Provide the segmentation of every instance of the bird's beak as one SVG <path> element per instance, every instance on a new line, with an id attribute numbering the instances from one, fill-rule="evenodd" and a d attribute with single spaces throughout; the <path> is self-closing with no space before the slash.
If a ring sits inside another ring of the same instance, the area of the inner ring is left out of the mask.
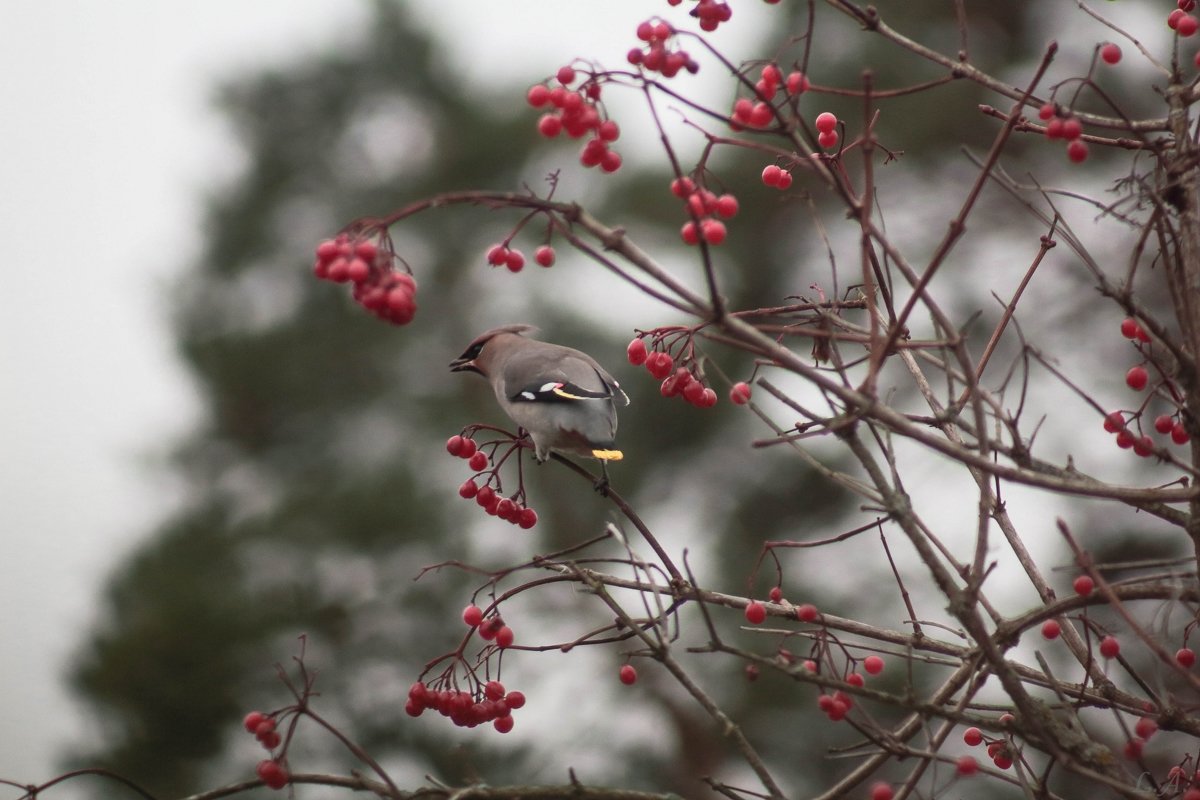
<path id="1" fill-rule="evenodd" d="M 480 372 L 474 363 L 474 360 L 460 357 L 454 360 L 449 363 L 449 368 L 451 372 L 468 371 Z"/>

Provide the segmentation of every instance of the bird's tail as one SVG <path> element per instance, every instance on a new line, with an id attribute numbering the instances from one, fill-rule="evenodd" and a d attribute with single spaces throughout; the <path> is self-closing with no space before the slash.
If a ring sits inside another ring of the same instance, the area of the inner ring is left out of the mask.
<path id="1" fill-rule="evenodd" d="M 618 450 L 598 449 L 594 449 L 592 452 L 592 456 L 603 461 L 619 461 L 623 459 L 623 452 Z"/>

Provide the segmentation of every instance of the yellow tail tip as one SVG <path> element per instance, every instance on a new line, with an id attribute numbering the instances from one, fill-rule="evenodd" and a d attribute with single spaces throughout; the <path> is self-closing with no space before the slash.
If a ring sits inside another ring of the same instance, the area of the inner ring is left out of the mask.
<path id="1" fill-rule="evenodd" d="M 619 461 L 623 459 L 623 455 L 622 451 L 616 450 L 601 450 L 597 449 L 592 451 L 593 457 L 605 461 Z"/>

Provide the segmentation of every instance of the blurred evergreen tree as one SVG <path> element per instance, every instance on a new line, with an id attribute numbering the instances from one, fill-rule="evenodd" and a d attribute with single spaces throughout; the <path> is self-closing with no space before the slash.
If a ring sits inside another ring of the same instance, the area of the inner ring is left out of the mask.
<path id="1" fill-rule="evenodd" d="M 417 320 L 402 330 L 382 325 L 307 273 L 312 246 L 353 218 L 381 213 L 448 188 L 539 188 L 545 155 L 518 86 L 508 107 L 482 102 L 413 26 L 399 3 L 377 2 L 369 29 L 352 46 L 252 77 L 224 91 L 221 102 L 247 153 L 245 174 L 210 201 L 205 252 L 172 295 L 179 349 L 208 408 L 205 424 L 174 451 L 173 466 L 189 483 L 190 501 L 149 536 L 110 580 L 99 627 L 82 648 L 73 676 L 77 689 L 98 712 L 106 735 L 71 756 L 72 764 L 104 765 L 169 798 L 248 776 L 259 751 L 237 727 L 244 712 L 287 702 L 270 666 L 297 651 L 296 636 L 307 633 L 309 662 L 321 668 L 319 707 L 401 778 L 466 780 L 476 771 L 491 783 L 562 779 L 569 765 L 553 758 L 560 734 L 551 729 L 520 758 L 509 740 L 404 717 L 404 694 L 425 661 L 453 647 L 461 632 L 457 615 L 479 580 L 450 570 L 412 582 L 422 565 L 478 556 L 468 530 L 482 524 L 490 538 L 506 540 L 513 561 L 597 534 L 610 514 L 580 480 L 551 466 L 531 471 L 531 500 L 543 517 L 533 537 L 482 517 L 454 494 L 465 470 L 442 453 L 442 442 L 468 422 L 502 422 L 484 386 L 447 373 L 445 366 L 480 329 L 510 320 L 536 323 L 546 339 L 586 347 L 614 369 L 635 400 L 622 417 L 621 443 L 633 455 L 614 470 L 614 485 L 650 518 L 682 520 L 681 536 L 725 571 L 706 578 L 715 589 L 742 589 L 764 539 L 805 538 L 834 521 L 844 497 L 779 453 L 750 453 L 749 426 L 724 403 L 711 413 L 656 399 L 657 388 L 621 361 L 629 327 L 601 324 L 531 276 L 488 273 L 481 254 L 516 220 L 469 208 L 430 213 L 392 233 L 420 283 Z M 774 305 L 813 282 L 795 252 L 774 244 L 779 231 L 796 225 L 797 209 L 755 188 L 762 157 L 748 152 L 722 160 L 721 173 L 743 202 L 730 245 L 741 268 L 731 289 L 739 306 Z M 718 772 L 730 753 L 718 731 L 666 691 L 660 701 L 669 738 L 667 765 L 619 739 L 602 743 L 624 766 L 603 775 L 604 781 L 698 794 L 697 775 Z M 666 191 L 669 174 L 625 169 L 610 181 L 596 212 L 641 234 L 675 242 L 682 212 Z M 753 731 L 806 728 L 813 697 L 778 679 L 749 685 L 726 673 L 715 691 Z M 839 22 L 838 60 L 821 74 L 821 83 L 854 86 L 867 53 L 889 87 L 930 77 Z M 937 159 L 952 151 L 959 134 L 936 110 L 950 105 L 936 92 L 912 97 L 913 116 L 899 123 L 913 157 Z M 991 33 L 988 67 L 1030 57 L 1021 30 L 1029 1 L 972 9 L 972 21 Z M 882 12 L 941 37 L 954 35 L 952 4 L 882 3 Z M 839 764 L 795 763 L 788 782 L 820 786 Z M 314 731 L 300 739 L 316 758 L 346 768 Z M 737 377 L 750 365 L 717 350 L 716 361 Z M 567 706 L 570 699 L 531 696 L 531 706 Z M 587 691 L 600 677 L 579 673 L 574 691 Z M 551 658 L 517 654 L 508 667 L 519 677 L 523 659 Z M 819 575 L 822 566 L 799 566 L 788 576 Z M 913 120 L 925 120 L 923 141 L 911 137 Z M 979 92 L 961 81 L 939 92 Z M 720 677 L 732 665 L 713 663 L 703 668 Z M 803 23 L 803 4 L 795 4 L 793 30 Z M 772 747 L 787 752 L 787 737 L 771 737 Z M 653 318 L 636 323 L 648 328 L 675 320 Z M 536 640 L 538 622 L 523 623 Z"/>

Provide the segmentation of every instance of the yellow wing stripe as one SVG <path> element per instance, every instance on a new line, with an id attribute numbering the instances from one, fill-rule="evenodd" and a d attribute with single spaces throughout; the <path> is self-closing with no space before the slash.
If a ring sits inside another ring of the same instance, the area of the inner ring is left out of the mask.
<path id="1" fill-rule="evenodd" d="M 582 396 L 573 394 L 566 391 L 560 386 L 553 388 L 552 393 L 560 397 L 573 400 L 578 400 L 593 399 Z"/>

